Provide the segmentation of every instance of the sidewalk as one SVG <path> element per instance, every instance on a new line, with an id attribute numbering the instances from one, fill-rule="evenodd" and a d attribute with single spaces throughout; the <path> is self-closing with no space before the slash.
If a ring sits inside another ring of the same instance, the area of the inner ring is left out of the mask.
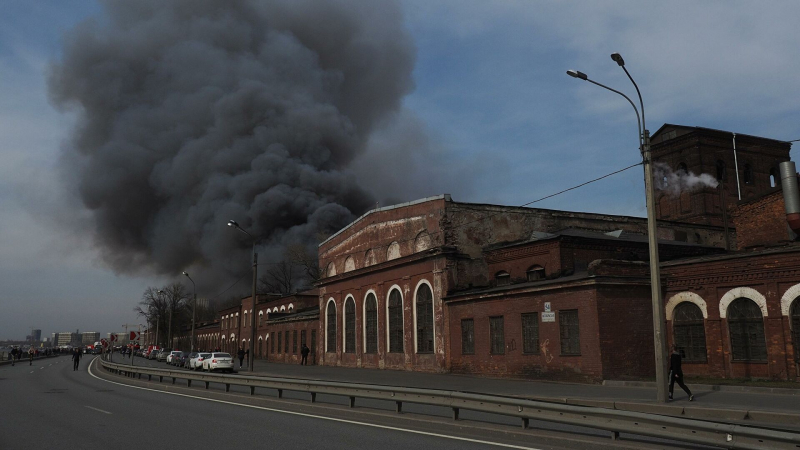
<path id="1" fill-rule="evenodd" d="M 255 360 L 255 372 L 239 371 L 239 374 L 307 379 L 448 390 L 499 395 L 533 399 L 551 399 L 555 401 L 572 403 L 613 402 L 626 402 L 659 406 L 655 401 L 656 395 L 654 386 L 606 385 L 595 385 L 478 377 L 467 375 L 426 373 L 391 370 L 367 369 L 321 366 L 302 366 L 295 364 L 272 363 L 261 360 Z M 675 401 L 666 404 L 673 407 L 694 409 L 713 408 L 730 410 L 735 417 L 735 410 L 742 410 L 744 415 L 753 410 L 795 414 L 800 415 L 800 398 L 795 395 L 755 392 L 733 392 L 726 390 L 716 390 L 707 385 L 688 386 L 695 395 L 695 402 L 689 403 L 685 393 L 676 385 Z"/>

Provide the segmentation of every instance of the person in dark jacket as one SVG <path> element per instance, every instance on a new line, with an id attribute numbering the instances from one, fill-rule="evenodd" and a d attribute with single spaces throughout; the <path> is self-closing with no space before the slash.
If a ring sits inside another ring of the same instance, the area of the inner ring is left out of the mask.
<path id="1" fill-rule="evenodd" d="M 309 347 L 305 344 L 302 345 L 301 352 L 302 357 L 301 361 L 301 365 L 307 365 L 307 358 L 310 351 Z"/>
<path id="2" fill-rule="evenodd" d="M 693 395 L 687 386 L 683 383 L 683 375 L 681 365 L 682 358 L 677 346 L 673 344 L 672 349 L 673 351 L 670 357 L 669 370 L 669 376 L 670 380 L 669 385 L 669 400 L 673 400 L 673 393 L 675 381 L 686 392 L 689 397 L 689 401 L 693 401 L 694 399 Z"/>
<path id="3" fill-rule="evenodd" d="M 12 367 L 13 365 L 14 367 L 17 357 L 18 350 L 15 348 L 13 348 L 11 352 Z"/>
<path id="4" fill-rule="evenodd" d="M 73 362 L 73 370 L 76 371 L 78 370 L 80 360 L 82 356 L 82 353 L 80 349 L 75 349 L 73 352 L 72 358 Z"/>
<path id="5" fill-rule="evenodd" d="M 240 347 L 237 353 L 240 365 L 239 367 L 241 370 L 245 354 L 245 353 L 244 349 Z"/>

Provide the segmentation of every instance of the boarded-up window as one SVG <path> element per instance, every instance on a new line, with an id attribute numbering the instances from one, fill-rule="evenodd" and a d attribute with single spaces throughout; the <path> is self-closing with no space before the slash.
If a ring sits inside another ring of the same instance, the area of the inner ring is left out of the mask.
<path id="1" fill-rule="evenodd" d="M 345 272 L 347 272 L 355 270 L 355 262 L 353 257 L 349 256 L 345 261 L 344 273 Z"/>
<path id="2" fill-rule="evenodd" d="M 767 356 L 762 312 L 755 302 L 747 298 L 738 298 L 728 306 L 727 317 L 731 343 L 732 356 L 734 361 L 767 361 Z"/>
<path id="3" fill-rule="evenodd" d="M 491 354 L 500 355 L 505 353 L 504 330 L 504 320 L 503 316 L 489 317 L 490 333 L 490 348 Z"/>
<path id="4" fill-rule="evenodd" d="M 673 321 L 674 341 L 682 355 L 684 360 L 688 362 L 705 362 L 707 358 L 706 345 L 704 329 L 704 319 L 700 308 L 696 305 L 690 302 L 682 302 L 675 308 Z"/>
<path id="5" fill-rule="evenodd" d="M 389 337 L 389 352 L 396 353 L 403 353 L 403 340 L 404 336 L 403 323 L 403 311 L 402 298 L 399 290 L 396 289 L 391 291 L 389 296 L 388 309 Z"/>
<path id="6" fill-rule="evenodd" d="M 499 271 L 501 272 L 496 273 L 495 277 L 496 281 L 496 285 L 499 286 L 509 285 L 511 282 L 511 278 L 509 273 L 504 271 Z"/>
<path id="7" fill-rule="evenodd" d="M 334 302 L 329 302 L 326 315 L 327 315 L 326 333 L 326 352 L 331 353 L 336 353 L 336 337 L 337 333 L 336 328 L 336 308 Z"/>
<path id="8" fill-rule="evenodd" d="M 415 252 L 420 252 L 426 250 L 431 247 L 431 240 L 430 235 L 425 231 L 421 231 L 417 236 L 415 240 Z"/>
<path id="9" fill-rule="evenodd" d="M 538 265 L 536 265 L 529 268 L 526 273 L 527 277 L 527 281 L 536 281 L 541 280 L 545 278 L 545 269 Z"/>
<path id="10" fill-rule="evenodd" d="M 355 331 L 356 322 L 355 303 L 353 299 L 349 298 L 345 304 L 345 353 L 355 353 L 356 349 L 356 329 Z"/>
<path id="11" fill-rule="evenodd" d="M 521 315 L 522 323 L 523 352 L 529 354 L 539 354 L 539 330 L 538 313 L 525 313 Z"/>
<path id="12" fill-rule="evenodd" d="M 365 352 L 372 354 L 377 353 L 378 343 L 378 328 L 377 305 L 376 297 L 371 293 L 369 293 L 365 301 L 365 335 L 366 339 Z"/>
<path id="13" fill-rule="evenodd" d="M 475 354 L 474 335 L 474 319 L 461 319 L 462 354 Z"/>
<path id="14" fill-rule="evenodd" d="M 386 260 L 392 260 L 400 257 L 401 256 L 400 251 L 400 247 L 398 243 L 396 242 L 392 242 L 389 246 L 387 250 L 387 253 Z"/>
<path id="15" fill-rule="evenodd" d="M 432 353 L 434 349 L 433 337 L 434 333 L 432 292 L 427 284 L 422 284 L 417 291 L 416 301 L 417 329 L 417 353 Z"/>
<path id="16" fill-rule="evenodd" d="M 293 330 L 292 333 L 292 353 L 295 354 L 297 353 L 297 330 Z"/>
<path id="17" fill-rule="evenodd" d="M 284 353 L 289 353 L 289 330 L 286 330 L 284 333 L 285 340 L 284 345 Z"/>
<path id="18" fill-rule="evenodd" d="M 800 363 L 800 297 L 794 300 L 791 312 L 791 324 L 793 339 L 793 345 L 795 353 L 795 361 Z"/>
<path id="19" fill-rule="evenodd" d="M 578 310 L 564 310 L 558 312 L 559 317 L 561 352 L 562 355 L 580 355 L 579 323 L 578 316 Z"/>
<path id="20" fill-rule="evenodd" d="M 369 249 L 365 254 L 364 261 L 364 265 L 365 267 L 370 266 L 376 264 L 376 260 L 375 255 L 372 249 Z"/>

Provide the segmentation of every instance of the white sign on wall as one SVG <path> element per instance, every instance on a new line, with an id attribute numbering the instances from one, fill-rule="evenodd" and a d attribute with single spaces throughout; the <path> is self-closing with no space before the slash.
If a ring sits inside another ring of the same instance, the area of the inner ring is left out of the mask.
<path id="1" fill-rule="evenodd" d="M 542 315 L 542 322 L 555 322 L 555 313 L 553 312 L 543 312 Z"/>
<path id="2" fill-rule="evenodd" d="M 550 302 L 545 302 L 544 305 L 544 311 L 547 312 L 551 312 L 551 306 Z"/>

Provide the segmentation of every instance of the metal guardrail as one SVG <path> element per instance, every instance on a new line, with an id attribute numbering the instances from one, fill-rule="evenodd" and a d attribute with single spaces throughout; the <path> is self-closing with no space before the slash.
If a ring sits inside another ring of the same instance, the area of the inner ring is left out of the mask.
<path id="1" fill-rule="evenodd" d="M 171 378 L 174 385 L 178 379 L 185 380 L 190 388 L 193 381 L 205 383 L 206 390 L 211 383 L 223 384 L 227 393 L 232 385 L 250 387 L 250 394 L 254 396 L 256 388 L 276 389 L 281 399 L 284 390 L 309 393 L 311 402 L 315 402 L 317 394 L 325 394 L 349 397 L 349 407 L 355 407 L 356 398 L 376 399 L 395 402 L 396 412 L 401 413 L 403 402 L 452 408 L 454 420 L 458 420 L 460 409 L 504 415 L 519 418 L 524 429 L 531 419 L 609 431 L 613 440 L 619 438 L 619 433 L 623 433 L 733 449 L 771 450 L 786 449 L 800 449 L 800 433 L 795 433 L 756 427 L 603 408 L 571 405 L 464 392 L 350 383 L 292 379 L 288 378 L 226 375 L 132 366 L 97 359 L 103 367 L 111 372 L 133 377 L 159 377 L 159 381 Z"/>

